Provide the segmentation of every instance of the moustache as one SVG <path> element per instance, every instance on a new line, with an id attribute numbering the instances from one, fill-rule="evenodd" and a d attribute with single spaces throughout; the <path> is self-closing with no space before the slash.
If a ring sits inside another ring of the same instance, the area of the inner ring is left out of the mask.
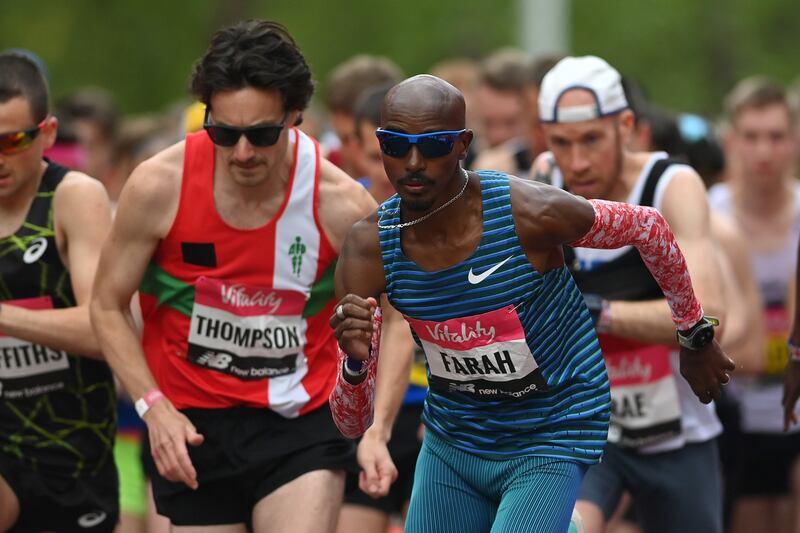
<path id="1" fill-rule="evenodd" d="M 253 159 L 242 161 L 236 160 L 232 161 L 232 164 L 237 167 L 243 169 L 250 169 L 254 168 L 259 165 L 260 161 Z"/>
<path id="2" fill-rule="evenodd" d="M 402 177 L 397 180 L 397 183 L 401 185 L 432 185 L 436 182 L 430 178 L 422 173 L 409 173 Z"/>

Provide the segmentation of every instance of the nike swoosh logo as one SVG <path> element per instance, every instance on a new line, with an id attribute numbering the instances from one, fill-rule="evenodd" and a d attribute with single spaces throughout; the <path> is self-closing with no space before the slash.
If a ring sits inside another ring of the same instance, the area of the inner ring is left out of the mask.
<path id="1" fill-rule="evenodd" d="M 471 267 L 468 274 L 468 279 L 469 283 L 473 284 L 479 284 L 500 268 L 509 260 L 514 256 L 511 256 L 478 275 L 474 274 L 474 273 Z"/>

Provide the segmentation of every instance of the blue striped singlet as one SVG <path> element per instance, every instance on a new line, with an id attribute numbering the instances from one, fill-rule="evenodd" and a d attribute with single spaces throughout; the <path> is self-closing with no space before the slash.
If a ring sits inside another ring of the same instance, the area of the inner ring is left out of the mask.
<path id="1" fill-rule="evenodd" d="M 586 463 L 597 463 L 606 440 L 609 417 L 610 395 L 606 370 L 590 316 L 579 291 L 565 266 L 540 275 L 529 262 L 519 242 L 512 216 L 509 177 L 503 173 L 483 171 L 479 173 L 483 200 L 483 238 L 471 257 L 456 265 L 434 272 L 426 272 L 403 254 L 400 230 L 380 227 L 400 223 L 399 198 L 396 194 L 379 207 L 379 232 L 389 302 L 409 320 L 415 340 L 425 351 L 430 390 L 425 403 L 423 419 L 427 429 L 459 449 L 490 458 L 540 455 Z"/>

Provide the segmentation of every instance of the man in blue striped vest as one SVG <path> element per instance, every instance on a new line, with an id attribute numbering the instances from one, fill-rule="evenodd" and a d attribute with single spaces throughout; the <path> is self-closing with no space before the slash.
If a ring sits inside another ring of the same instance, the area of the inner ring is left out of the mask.
<path id="1" fill-rule="evenodd" d="M 378 132 L 385 169 L 398 194 L 385 201 L 374 214 L 355 225 L 344 242 L 336 273 L 336 290 L 340 300 L 331 319 L 341 350 L 340 377 L 330 399 L 335 420 L 346 435 L 355 436 L 369 425 L 377 364 L 377 321 L 371 317 L 381 293 L 404 315 L 426 356 L 430 389 L 423 412 L 426 435 L 418 463 L 406 528 L 410 532 L 566 531 L 585 469 L 598 461 L 606 441 L 610 404 L 608 379 L 589 310 L 564 263 L 561 247 L 565 244 L 606 248 L 635 245 L 669 298 L 676 327 L 686 336 L 702 333 L 687 379 L 704 402 L 710 402 L 734 365 L 714 342 L 694 293 L 683 256 L 663 218 L 654 209 L 603 201 L 588 201 L 551 186 L 534 183 L 496 172 L 469 173 L 460 166 L 473 136 L 464 126 L 465 107 L 462 95 L 448 83 L 431 76 L 416 76 L 395 86 L 385 98 Z"/>

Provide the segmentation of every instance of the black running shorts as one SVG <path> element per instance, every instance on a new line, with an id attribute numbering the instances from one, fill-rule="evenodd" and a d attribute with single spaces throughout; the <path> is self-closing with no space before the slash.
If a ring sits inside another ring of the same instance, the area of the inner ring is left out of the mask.
<path id="1" fill-rule="evenodd" d="M 158 513 L 169 518 L 174 525 L 191 526 L 250 523 L 254 505 L 278 488 L 304 474 L 316 470 L 343 470 L 353 461 L 354 445 L 340 434 L 333 422 L 329 407 L 326 403 L 323 407 L 294 419 L 287 419 L 266 408 L 239 407 L 224 409 L 189 409 L 182 411 L 204 437 L 203 445 L 189 448 L 190 459 L 197 472 L 199 488 L 194 491 L 182 483 L 170 482 L 159 475 L 153 464 L 146 469 L 152 476 L 152 485 Z M 149 451 L 149 439 L 145 439 L 146 456 L 152 461 Z"/>
<path id="2" fill-rule="evenodd" d="M 20 503 L 20 516 L 9 532 L 24 533 L 46 531 L 56 531 L 60 533 L 111 533 L 119 521 L 119 484 L 116 466 L 111 456 L 96 475 L 76 478 L 39 471 L 35 472 L 7 454 L 0 453 L 0 474 L 12 489 Z"/>

